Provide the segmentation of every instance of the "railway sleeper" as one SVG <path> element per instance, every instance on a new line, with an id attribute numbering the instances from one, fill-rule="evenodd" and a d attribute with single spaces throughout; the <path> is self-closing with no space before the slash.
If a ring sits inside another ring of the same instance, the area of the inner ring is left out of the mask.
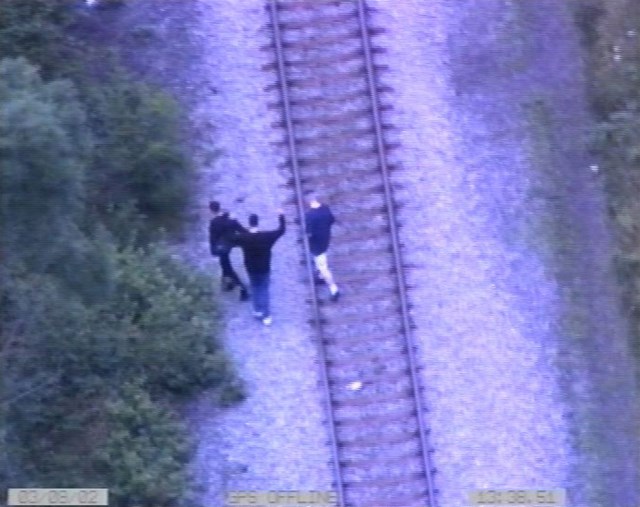
<path id="1" fill-rule="evenodd" d="M 381 361 L 390 354 L 403 354 L 407 351 L 402 339 L 402 336 L 399 332 L 397 336 L 392 336 L 384 342 L 380 341 L 374 343 L 365 341 L 361 341 L 348 343 L 340 343 L 339 339 L 333 340 L 332 344 L 326 345 L 327 356 L 333 359 L 343 359 L 348 357 L 355 361 L 366 356 L 369 360 L 373 361 L 377 360 Z M 362 333 L 361 336 L 366 336 L 366 333 Z M 393 324 L 398 325 L 398 323 Z"/>
<path id="2" fill-rule="evenodd" d="M 332 367 L 328 366 L 329 371 L 330 383 L 333 386 L 344 386 L 356 379 L 365 387 L 371 383 L 384 382 L 397 382 L 405 378 L 410 378 L 410 368 L 406 358 L 399 358 L 391 357 L 377 363 L 369 363 L 357 368 L 356 370 L 350 370 L 344 367 Z"/>
<path id="3" fill-rule="evenodd" d="M 426 475 L 424 470 L 420 470 L 404 474 L 397 477 L 376 479 L 374 480 L 350 481 L 346 484 L 348 494 L 349 490 L 366 489 L 371 492 L 384 493 L 388 493 L 391 495 L 385 497 L 377 496 L 381 501 L 386 501 L 387 498 L 392 498 L 399 493 L 401 493 L 410 485 L 415 488 L 421 480 L 426 482 Z M 422 487 L 417 487 L 416 490 L 421 491 Z M 374 505 L 387 505 L 385 504 L 371 504 Z"/>
<path id="4" fill-rule="evenodd" d="M 385 399 L 389 396 L 397 396 L 394 401 L 399 401 L 414 393 L 410 377 L 406 375 L 395 379 L 389 378 L 385 379 L 383 378 L 370 382 L 363 382 L 362 387 L 358 390 L 353 390 L 341 383 L 331 383 L 330 388 L 334 402 L 343 406 L 363 406 L 373 404 L 377 405 L 380 397 Z"/>
<path id="5" fill-rule="evenodd" d="M 346 140 L 340 139 L 336 139 L 331 143 L 310 143 L 298 147 L 298 153 L 299 159 L 311 159 L 313 161 L 325 162 L 332 159 L 341 160 L 350 160 L 358 156 L 369 157 L 378 155 L 373 138 L 361 136 L 362 137 Z M 335 164 L 332 163 L 331 166 L 321 166 L 321 167 L 327 178 L 344 178 L 342 171 L 331 171 Z"/>
<path id="6" fill-rule="evenodd" d="M 400 449 L 405 445 L 405 449 L 419 445 L 419 433 L 417 429 L 394 433 L 390 432 L 382 436 L 378 435 L 369 439 L 358 438 L 354 437 L 348 438 L 343 438 L 339 437 L 339 445 L 342 455 L 346 457 L 355 457 L 352 459 L 360 459 L 355 456 L 369 457 L 378 455 L 396 447 Z"/>
<path id="7" fill-rule="evenodd" d="M 356 129 L 364 124 L 369 125 L 371 122 L 371 108 L 366 109 L 357 109 L 342 112 L 338 114 L 334 114 L 330 116 L 305 118 L 301 119 L 292 118 L 292 123 L 296 128 L 296 132 L 303 132 L 307 131 L 316 132 L 320 129 L 331 129 L 337 125 L 341 129 L 347 129 L 351 128 Z M 284 120 L 272 123 L 272 127 L 278 128 L 286 126 Z"/>
<path id="8" fill-rule="evenodd" d="M 359 117 L 353 117 L 348 121 L 343 122 L 330 125 L 323 124 L 309 125 L 297 125 L 295 129 L 295 137 L 298 139 L 302 137 L 307 138 L 330 137 L 340 135 L 350 131 L 356 131 L 365 128 L 374 128 L 373 119 L 372 115 L 365 114 Z"/>
<path id="9" fill-rule="evenodd" d="M 406 425 L 405 432 L 412 428 L 417 429 L 418 422 L 415 416 L 404 417 L 409 406 L 413 406 L 412 401 L 404 399 L 399 403 L 385 403 L 384 408 L 397 417 L 394 421 L 385 423 L 384 425 L 375 425 L 367 423 L 368 419 L 374 420 L 377 417 L 384 416 L 383 410 L 375 407 L 376 405 L 359 406 L 353 407 L 336 407 L 336 415 L 340 414 L 341 417 L 347 414 L 351 415 L 354 419 L 359 418 L 362 424 L 344 424 L 335 426 L 335 431 L 339 433 L 346 440 L 354 440 L 368 428 L 367 435 L 378 435 L 374 438 L 379 438 L 380 431 L 386 434 L 396 433 L 404 430 L 394 429 L 399 425 Z M 395 454 L 405 452 L 410 452 L 399 447 L 395 451 L 387 450 L 388 453 Z M 365 454 L 359 455 L 350 456 L 354 459 L 364 459 Z"/>
<path id="10" fill-rule="evenodd" d="M 422 491 L 416 491 L 412 494 L 409 492 L 403 492 L 404 496 L 399 495 L 385 500 L 384 507 L 435 507 L 435 504 L 428 503 L 427 497 L 427 493 Z"/>
<path id="11" fill-rule="evenodd" d="M 391 447 L 386 450 L 384 459 L 390 462 L 393 461 L 400 461 L 404 459 L 408 460 L 413 458 L 417 455 L 422 457 L 422 452 L 420 448 L 419 440 L 416 439 L 411 442 L 411 445 L 407 446 Z M 373 459 L 369 454 L 365 456 L 355 457 L 340 456 L 340 465 L 356 468 L 367 468 Z"/>
<path id="12" fill-rule="evenodd" d="M 324 343 L 328 350 L 346 352 L 357 349 L 361 351 L 370 346 L 376 346 L 399 344 L 398 338 L 402 331 L 402 322 L 401 315 L 390 312 L 387 318 L 381 317 L 371 310 L 359 316 L 355 314 L 345 314 L 335 313 L 330 316 L 324 312 L 320 313 L 325 330 L 324 335 Z"/>
<path id="13" fill-rule="evenodd" d="M 337 44 L 337 50 L 341 49 L 349 43 L 360 46 L 361 42 L 360 38 L 361 34 L 360 27 L 350 29 L 346 33 L 334 34 L 329 34 L 322 37 L 315 37 L 311 39 L 288 40 L 282 37 L 281 47 L 291 54 L 297 51 L 302 51 L 316 48 L 325 51 L 332 49 L 334 44 Z"/>
<path id="14" fill-rule="evenodd" d="M 352 390 L 348 385 L 340 387 L 334 386 L 330 387 L 332 402 L 336 408 L 342 410 L 344 416 L 352 412 L 354 416 L 366 407 L 371 415 L 382 415 L 388 412 L 399 410 L 402 411 L 411 405 L 409 396 L 413 396 L 414 391 L 409 378 L 402 380 L 402 383 L 394 383 L 381 381 L 363 385 L 359 390 Z"/>
<path id="15" fill-rule="evenodd" d="M 345 63 L 364 59 L 364 55 L 362 48 L 356 47 L 344 52 L 337 51 L 321 57 L 310 55 L 306 52 L 304 57 L 295 59 L 291 59 L 291 55 L 284 55 L 284 63 L 287 73 L 292 70 L 309 68 L 310 69 L 330 67 L 336 65 L 340 65 Z M 279 70 L 279 62 L 275 60 L 261 66 L 261 70 L 272 72 Z"/>
<path id="16" fill-rule="evenodd" d="M 344 368 L 352 371 L 361 365 L 372 362 L 379 362 L 383 361 L 387 358 L 390 357 L 388 353 L 382 354 L 379 352 L 372 351 L 368 353 L 363 353 L 357 356 L 353 356 L 352 354 L 335 354 L 333 355 L 327 354 L 326 362 L 335 368 Z M 354 374 L 352 378 L 354 380 L 358 380 L 358 376 Z M 401 354 L 394 354 L 394 357 L 400 357 L 403 355 Z M 349 365 L 353 365 L 350 369 Z"/>
<path id="17" fill-rule="evenodd" d="M 295 12 L 310 10 L 312 11 L 318 8 L 329 6 L 351 5 L 353 4 L 352 0 L 280 0 L 276 1 L 276 5 L 279 10 L 287 10 Z"/>
<path id="18" fill-rule="evenodd" d="M 359 139 L 363 137 L 375 136 L 375 127 L 371 124 L 360 127 L 355 127 L 345 128 L 344 126 L 340 126 L 340 128 L 333 129 L 328 132 L 318 134 L 317 131 L 309 136 L 302 136 L 297 130 L 295 136 L 295 142 L 297 146 L 302 146 L 307 144 L 314 145 L 321 145 L 339 140 Z"/>
<path id="19" fill-rule="evenodd" d="M 348 368 L 358 368 L 371 362 L 371 359 L 362 357 L 338 358 L 333 357 L 329 362 L 336 368 L 342 368 L 346 371 L 353 371 Z M 358 378 L 357 375 L 353 375 L 352 380 Z"/>
<path id="20" fill-rule="evenodd" d="M 341 437 L 339 437 L 340 460 L 351 460 L 361 462 L 380 460 L 384 458 L 402 455 L 413 455 L 422 451 L 417 433 L 412 438 L 395 443 L 384 443 L 378 446 L 372 441 L 374 445 L 366 446 L 360 446 L 343 443 Z M 387 441 L 391 437 L 391 433 L 384 437 Z M 381 438 L 378 435 L 371 438 Z"/>
<path id="21" fill-rule="evenodd" d="M 331 252 L 330 256 L 332 263 L 340 266 L 335 272 L 341 274 L 346 272 L 355 273 L 370 273 L 373 275 L 380 274 L 381 271 L 390 272 L 395 272 L 395 265 L 393 261 L 393 252 L 390 248 L 383 248 L 373 251 L 364 251 L 358 250 L 352 251 L 347 248 L 352 244 L 348 242 L 345 246 L 346 251 L 336 252 Z M 377 300 L 374 297 L 373 301 L 368 295 L 358 302 L 360 304 L 377 304 Z M 398 296 L 397 291 L 391 295 Z M 378 303 L 386 302 L 383 300 Z M 342 235 L 338 237 L 342 238 Z"/>
<path id="22" fill-rule="evenodd" d="M 366 69 L 360 59 L 350 59 L 334 65 L 339 65 L 339 75 L 337 69 L 331 65 L 313 67 L 311 66 L 298 66 L 287 68 L 286 74 L 287 82 L 292 83 L 296 80 L 310 80 L 322 78 L 330 78 L 333 76 L 347 75 L 352 74 L 356 76 L 360 76 L 360 72 L 366 73 Z M 313 80 L 312 83 L 317 81 Z"/>
<path id="23" fill-rule="evenodd" d="M 367 209 L 352 208 L 350 209 L 340 210 L 340 216 L 338 217 L 340 221 L 349 222 L 355 219 L 361 218 L 363 216 L 369 216 L 369 214 L 380 214 L 388 218 L 389 213 L 389 209 L 386 203 L 382 203 L 378 202 Z M 332 252 L 336 250 L 332 247 Z M 388 252 L 393 252 L 390 248 Z"/>
<path id="24" fill-rule="evenodd" d="M 302 183 L 307 187 L 311 187 L 317 191 L 322 187 L 325 194 L 350 191 L 359 193 L 358 200 L 347 200 L 341 207 L 341 211 L 359 210 L 382 204 L 381 194 L 385 190 L 379 174 L 372 171 L 365 165 L 366 169 L 359 171 L 354 171 L 350 168 L 346 168 L 342 175 L 327 176 L 323 167 L 312 168 L 307 166 L 300 171 Z M 371 160 L 363 160 L 363 162 L 373 162 Z"/>
<path id="25" fill-rule="evenodd" d="M 379 301 L 383 303 L 390 299 L 392 304 L 398 304 L 398 292 L 397 287 L 386 293 L 378 292 L 371 294 L 364 294 L 360 292 L 350 293 L 349 296 L 349 306 L 353 306 L 357 309 L 358 305 L 363 306 L 375 303 Z M 321 310 L 326 306 L 336 307 L 337 306 L 347 306 L 345 305 L 337 305 L 332 302 L 320 305 Z M 400 306 L 395 307 L 391 307 L 395 310 L 400 311 Z M 369 336 L 375 336 L 374 334 Z"/>
<path id="26" fill-rule="evenodd" d="M 351 336 L 355 334 L 380 334 L 392 332 L 391 337 L 396 330 L 399 334 L 401 330 L 401 315 L 398 313 L 388 313 L 382 316 L 373 311 L 369 312 L 364 307 L 360 315 L 345 315 L 333 314 L 330 318 L 325 314 L 321 314 L 324 323 L 326 336 L 331 337 L 336 345 L 341 345 L 340 336 Z M 379 341 L 378 344 L 383 343 Z"/>
<path id="27" fill-rule="evenodd" d="M 313 112 L 314 116 L 304 117 L 292 117 L 291 120 L 293 124 L 299 129 L 310 128 L 316 126 L 326 126 L 339 125 L 342 127 L 347 127 L 347 122 L 364 118 L 371 119 L 372 109 L 370 105 L 365 108 L 355 109 L 345 111 L 329 116 L 320 116 L 315 112 Z M 273 124 L 271 126 L 279 126 Z"/>
<path id="28" fill-rule="evenodd" d="M 299 166 L 304 168 L 311 167 L 324 167 L 339 161 L 354 160 L 360 160 L 364 159 L 368 161 L 372 161 L 376 160 L 377 156 L 376 150 L 372 145 L 365 148 L 351 148 L 350 150 L 334 149 L 333 151 L 323 155 L 309 156 L 302 156 L 298 158 Z M 340 181 L 340 179 L 333 176 L 334 181 Z M 341 180 L 344 181 L 344 176 Z"/>
<path id="29" fill-rule="evenodd" d="M 289 97 L 288 103 L 293 108 L 305 107 L 322 108 L 334 105 L 343 105 L 359 99 L 365 99 L 370 100 L 363 82 L 360 87 L 354 87 L 340 94 L 334 94 L 328 95 L 325 93 L 317 94 L 319 93 L 305 95 L 300 93 L 296 98 Z M 283 108 L 283 103 L 281 98 L 275 102 L 271 102 L 267 105 L 269 109 L 275 109 L 281 112 Z"/>
<path id="30" fill-rule="evenodd" d="M 332 258 L 338 256 L 363 255 L 369 253 L 373 256 L 380 251 L 388 251 L 392 253 L 390 240 L 383 241 L 379 238 L 373 238 L 355 242 L 349 242 L 346 237 L 344 244 L 342 241 L 342 233 L 336 230 L 335 239 L 331 246 L 329 254 Z M 372 209 L 379 208 L 383 205 L 379 203 L 375 203 L 357 210 L 341 210 L 336 213 L 337 218 L 340 224 L 344 222 L 346 217 L 350 220 L 356 218 L 356 211 L 361 217 L 365 217 L 369 215 Z"/>
<path id="31" fill-rule="evenodd" d="M 348 143 L 337 143 L 333 146 L 317 146 L 309 145 L 300 151 L 300 167 L 316 168 L 323 173 L 325 179 L 331 178 L 341 181 L 348 175 L 349 167 L 343 167 L 348 164 L 360 164 L 365 168 L 371 167 L 376 169 L 370 169 L 371 175 L 380 181 L 379 157 L 378 148 L 374 146 L 373 139 L 361 138 Z M 384 146 L 385 153 L 401 147 L 400 143 L 389 143 Z M 402 184 L 394 183 L 394 187 L 398 188 Z M 328 180 L 325 185 L 329 184 Z"/>
<path id="32" fill-rule="evenodd" d="M 367 96 L 362 96 L 346 101 L 331 101 L 332 94 L 327 94 L 324 102 L 313 108 L 306 106 L 292 106 L 291 115 L 293 123 L 298 126 L 298 130 L 314 125 L 327 126 L 337 125 L 343 130 L 349 126 L 346 122 L 349 120 L 356 120 L 362 118 L 370 119 L 373 123 L 373 109 L 370 101 Z M 393 110 L 393 104 L 383 104 L 378 107 L 378 112 L 387 112 Z M 373 141 L 376 136 L 369 136 Z M 322 114 L 320 117 L 320 110 Z"/>
<path id="33" fill-rule="evenodd" d="M 349 292 L 364 291 L 371 291 L 376 295 L 384 291 L 387 293 L 393 293 L 397 294 L 397 284 L 394 276 L 390 276 L 395 272 L 390 268 L 386 276 L 382 277 L 378 276 L 374 276 L 370 273 L 364 272 L 360 273 L 356 271 L 342 272 L 340 275 L 340 285 L 349 288 Z M 381 316 L 377 316 L 379 320 Z"/>
<path id="34" fill-rule="evenodd" d="M 362 305 L 366 305 L 367 313 L 374 312 L 378 314 L 394 313 L 400 311 L 400 303 L 393 298 L 378 297 L 370 301 L 368 298 L 361 298 L 361 304 L 339 305 L 322 305 L 321 312 L 327 321 L 338 320 L 345 318 L 362 317 Z M 352 300 L 350 303 L 354 303 Z"/>
<path id="35" fill-rule="evenodd" d="M 291 107 L 296 108 L 306 107 L 307 108 L 326 108 L 334 105 L 340 107 L 350 104 L 359 100 L 369 100 L 369 98 L 366 94 L 366 91 L 359 87 L 353 87 L 353 88 L 343 93 L 338 94 L 336 93 L 319 95 L 317 94 L 302 96 L 290 99 L 289 103 Z"/>
<path id="36" fill-rule="evenodd" d="M 281 30 L 286 31 L 294 31 L 304 29 L 310 27 L 324 27 L 327 25 L 333 26 L 337 23 L 349 22 L 358 23 L 358 13 L 355 9 L 350 11 L 335 13 L 320 13 L 320 15 L 309 17 L 310 18 L 283 20 L 281 19 L 279 23 Z"/>
<path id="37" fill-rule="evenodd" d="M 396 488 L 384 495 L 380 493 L 376 496 L 369 495 L 359 498 L 363 494 L 356 491 L 349 491 L 345 496 L 345 507 L 363 507 L 367 506 L 384 507 L 437 507 L 429 501 L 425 476 L 425 484 L 421 486 L 418 482 L 413 487 L 405 489 L 401 488 Z"/>
<path id="38" fill-rule="evenodd" d="M 362 49 L 357 47 L 345 52 L 338 52 L 322 57 L 323 58 L 317 57 L 292 59 L 288 59 L 284 62 L 287 69 L 324 67 L 338 65 L 348 62 L 360 60 L 364 60 L 364 53 Z M 275 69 L 274 67 L 270 67 L 263 70 L 271 70 Z"/>
<path id="39" fill-rule="evenodd" d="M 366 415 L 361 411 L 353 411 L 346 413 L 336 414 L 334 418 L 336 429 L 344 439 L 349 441 L 364 438 L 383 429 L 393 432 L 402 431 L 407 431 L 406 425 L 402 428 L 398 426 L 391 426 L 400 422 L 411 425 L 409 429 L 417 429 L 418 421 L 416 415 L 416 408 L 414 403 L 405 403 L 397 406 L 393 412 Z"/>
<path id="40" fill-rule="evenodd" d="M 364 380 L 368 378 L 375 378 L 378 373 L 386 372 L 392 375 L 408 367 L 408 363 L 403 355 L 394 355 L 367 362 L 349 367 L 348 363 L 344 364 L 339 360 L 327 365 L 329 375 L 337 380 L 344 378 L 345 382 L 353 380 L 354 378 Z M 347 345 L 369 341 L 369 343 L 376 343 L 380 340 L 398 339 L 397 335 L 392 335 L 382 333 L 378 334 L 355 335 L 341 338 L 341 344 Z M 325 336 L 322 341 L 328 348 L 335 343 L 333 339 Z"/>
<path id="41" fill-rule="evenodd" d="M 422 456 L 419 451 L 411 455 L 407 455 L 393 458 L 386 456 L 381 456 L 379 459 L 369 460 L 368 464 L 361 463 L 361 466 L 345 465 L 342 470 L 342 480 L 348 484 L 353 481 L 357 482 L 364 481 L 376 481 L 385 479 L 406 477 L 407 474 L 423 472 Z"/>
<path id="42" fill-rule="evenodd" d="M 379 181 L 365 185 L 361 183 L 362 178 L 359 178 L 358 181 L 354 181 L 345 174 L 345 187 L 329 188 L 323 188 L 324 196 L 337 198 L 336 197 L 340 196 L 344 198 L 339 200 L 347 199 L 346 204 L 342 206 L 348 209 L 358 209 L 368 207 L 373 204 L 382 204 L 384 197 L 384 186 Z M 320 192 L 321 187 L 318 183 L 316 191 Z M 378 231 L 384 233 L 388 231 Z M 348 199 L 350 196 L 353 199 Z"/>
<path id="43" fill-rule="evenodd" d="M 414 405 L 408 405 L 405 407 L 400 408 L 391 414 L 387 413 L 377 415 L 365 414 L 358 412 L 353 418 L 341 417 L 334 417 L 334 423 L 336 427 L 356 425 L 359 426 L 363 423 L 375 426 L 384 425 L 407 419 L 411 417 L 416 417 L 416 410 Z"/>

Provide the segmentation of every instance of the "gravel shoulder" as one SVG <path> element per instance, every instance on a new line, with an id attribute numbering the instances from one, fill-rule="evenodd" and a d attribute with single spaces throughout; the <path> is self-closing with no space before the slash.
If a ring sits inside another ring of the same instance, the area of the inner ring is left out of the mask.
<path id="1" fill-rule="evenodd" d="M 565 6 L 558 2 L 466 1 L 462 10 L 458 1 L 423 2 L 407 0 L 393 6 L 378 0 L 374 24 L 388 29 L 377 41 L 389 51 L 378 60 L 392 68 L 381 80 L 395 90 L 387 99 L 395 108 L 386 118 L 398 128 L 392 135 L 404 145 L 392 156 L 403 168 L 395 175 L 408 273 L 428 404 L 442 505 L 464 505 L 468 491 L 480 488 L 567 488 L 571 505 L 634 506 L 638 504 L 638 433 L 631 421 L 637 421 L 637 398 L 625 324 L 618 307 L 618 296 L 610 266 L 611 251 L 600 184 L 588 167 L 582 127 L 588 125 L 577 36 Z"/>

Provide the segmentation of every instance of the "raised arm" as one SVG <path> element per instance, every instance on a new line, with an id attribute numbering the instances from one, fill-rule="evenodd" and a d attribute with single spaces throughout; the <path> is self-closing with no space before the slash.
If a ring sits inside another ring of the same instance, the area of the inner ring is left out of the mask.
<path id="1" fill-rule="evenodd" d="M 279 213 L 279 227 L 277 230 L 277 235 L 276 237 L 278 238 L 284 234 L 286 230 L 286 228 L 285 217 L 281 210 Z"/>

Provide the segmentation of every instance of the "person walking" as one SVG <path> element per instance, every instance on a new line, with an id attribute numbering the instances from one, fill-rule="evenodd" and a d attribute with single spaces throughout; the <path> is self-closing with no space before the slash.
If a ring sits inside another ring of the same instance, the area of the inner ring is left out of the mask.
<path id="1" fill-rule="evenodd" d="M 216 201 L 210 201 L 209 207 L 214 216 L 209 225 L 209 241 L 211 254 L 219 259 L 222 272 L 223 291 L 232 291 L 236 286 L 240 286 L 240 300 L 245 301 L 249 299 L 249 294 L 246 286 L 241 280 L 233 268 L 230 259 L 230 253 L 233 246 L 233 238 L 236 234 L 248 232 L 238 221 L 231 218 L 227 210 L 221 210 L 220 203 Z"/>
<path id="2" fill-rule="evenodd" d="M 315 194 L 310 194 L 307 198 L 309 208 L 305 214 L 305 223 L 309 246 L 320 281 L 325 282 L 329 288 L 332 301 L 337 301 L 341 295 L 338 287 L 328 266 L 327 251 L 329 247 L 331 236 L 331 227 L 335 222 L 335 218 L 330 209 L 327 205 L 320 202 Z"/>
<path id="3" fill-rule="evenodd" d="M 239 246 L 243 249 L 245 267 L 250 280 L 254 314 L 256 318 L 260 319 L 264 325 L 271 325 L 272 321 L 270 310 L 269 292 L 271 265 L 271 250 L 276 241 L 285 233 L 286 226 L 283 212 L 279 209 L 279 225 L 278 229 L 267 231 L 258 230 L 259 218 L 256 214 L 249 215 L 249 232 L 237 234 L 233 238 L 234 244 Z"/>

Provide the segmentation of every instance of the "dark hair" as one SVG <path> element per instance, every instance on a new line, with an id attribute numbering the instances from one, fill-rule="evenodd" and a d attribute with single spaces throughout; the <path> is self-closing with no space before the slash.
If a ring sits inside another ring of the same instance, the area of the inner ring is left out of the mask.
<path id="1" fill-rule="evenodd" d="M 259 222 L 259 218 L 257 214 L 253 213 L 249 215 L 249 226 L 252 227 L 257 227 Z"/>
<path id="2" fill-rule="evenodd" d="M 210 201 L 209 203 L 209 207 L 212 212 L 217 213 L 219 212 L 221 207 L 219 202 L 217 201 Z"/>

